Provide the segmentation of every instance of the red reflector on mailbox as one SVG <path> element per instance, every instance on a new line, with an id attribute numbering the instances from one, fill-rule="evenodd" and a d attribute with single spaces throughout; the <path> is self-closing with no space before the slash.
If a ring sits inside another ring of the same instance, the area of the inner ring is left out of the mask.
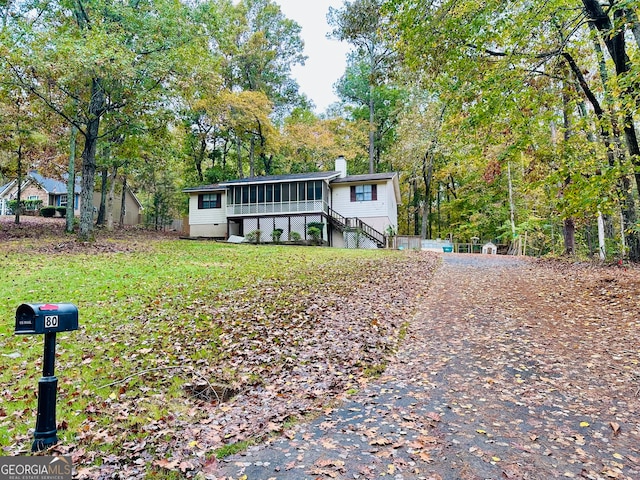
<path id="1" fill-rule="evenodd" d="M 55 311 L 59 310 L 59 306 L 55 304 L 46 304 L 39 307 L 40 312 L 41 311 Z"/>

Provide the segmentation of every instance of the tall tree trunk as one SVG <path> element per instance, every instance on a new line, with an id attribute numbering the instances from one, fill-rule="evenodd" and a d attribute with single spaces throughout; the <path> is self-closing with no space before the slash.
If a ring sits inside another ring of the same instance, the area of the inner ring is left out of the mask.
<path id="1" fill-rule="evenodd" d="M 427 239 L 427 229 L 429 221 L 429 204 L 431 196 L 431 188 L 433 173 L 433 156 L 428 152 L 426 152 L 423 158 L 422 171 L 423 180 L 425 187 L 423 213 L 421 235 L 423 239 Z"/>
<path id="2" fill-rule="evenodd" d="M 237 167 L 237 178 L 241 179 L 244 177 L 243 173 L 243 169 L 241 151 L 241 144 L 240 137 L 236 137 L 236 145 Z"/>
<path id="3" fill-rule="evenodd" d="M 222 154 L 222 160 L 221 158 L 222 164 L 222 171 L 226 171 L 228 153 L 230 150 L 229 143 L 228 139 L 225 138 L 223 141 Z"/>
<path id="4" fill-rule="evenodd" d="M 426 219 L 428 223 L 427 228 L 427 238 L 431 239 L 434 238 L 433 235 L 433 216 L 432 212 L 433 212 L 432 204 L 433 198 L 433 194 L 430 193 L 428 198 L 427 201 L 427 214 Z"/>
<path id="5" fill-rule="evenodd" d="M 615 149 L 611 148 L 611 153 L 608 152 L 610 162 L 610 166 L 614 167 L 616 158 L 618 163 L 621 167 L 624 165 L 625 155 L 621 140 L 621 135 L 613 96 L 610 90 L 608 72 L 604 55 L 599 40 L 594 37 L 594 47 L 598 60 L 600 74 L 604 91 L 604 101 L 607 107 L 608 115 L 610 121 Z M 634 198 L 631 185 L 631 181 L 628 175 L 622 175 L 619 180 L 618 196 L 621 209 L 621 225 L 635 225 L 637 221 L 637 215 Z M 634 261 L 640 261 L 640 232 L 629 231 L 629 257 Z M 625 232 L 621 230 L 621 244 L 625 246 Z M 595 31 L 596 27 L 591 23 L 590 28 Z"/>
<path id="6" fill-rule="evenodd" d="M 610 166 L 614 166 L 616 157 L 622 163 L 624 155 L 621 136 L 615 104 L 609 85 L 609 75 L 603 50 L 598 36 L 594 34 L 598 32 L 594 24 L 589 24 L 592 33 L 594 33 L 593 40 L 594 51 L 598 60 L 598 66 L 601 79 L 601 83 L 604 91 L 604 96 L 603 101 L 607 108 L 607 114 L 611 127 L 611 131 L 616 150 L 612 150 L 610 155 L 608 151 Z"/>
<path id="7" fill-rule="evenodd" d="M 625 232 L 626 226 L 624 216 L 621 210 L 620 215 L 620 245 L 621 257 L 625 257 L 624 256 L 627 246 L 626 248 L 626 241 Z"/>
<path id="8" fill-rule="evenodd" d="M 201 145 L 200 150 L 201 151 L 197 154 L 197 158 L 195 160 L 195 164 L 198 181 L 202 183 L 204 182 L 204 177 L 202 165 L 204 156 L 204 151 L 206 147 L 206 144 L 206 143 L 203 139 L 202 144 L 205 144 L 205 145 Z"/>
<path id="9" fill-rule="evenodd" d="M 510 221 L 512 233 L 512 241 L 515 241 L 517 234 L 515 220 L 515 205 L 513 197 L 513 184 L 512 179 L 510 162 L 508 162 L 508 188 L 510 211 Z"/>
<path id="10" fill-rule="evenodd" d="M 562 157 L 566 159 L 566 146 L 572 134 L 570 117 L 569 112 L 569 103 L 570 101 L 567 84 L 563 81 L 562 90 L 563 116 L 564 137 Z M 564 220 L 563 230 L 565 250 L 564 251 L 565 255 L 573 256 L 575 252 L 575 223 L 573 217 L 569 217 Z M 566 177 L 564 185 L 566 188 L 571 182 L 571 177 Z"/>
<path id="11" fill-rule="evenodd" d="M 606 257 L 605 229 L 603 215 L 599 209 L 597 218 L 598 228 L 598 234 L 599 256 L 600 260 L 604 261 Z"/>
<path id="12" fill-rule="evenodd" d="M 100 202 L 96 224 L 99 225 L 105 225 L 106 209 L 106 202 L 108 183 L 108 170 L 105 166 L 101 170 L 101 187 Z"/>
<path id="13" fill-rule="evenodd" d="M 68 168 L 67 191 L 67 198 L 66 221 L 65 231 L 69 233 L 73 232 L 75 207 L 75 168 L 76 146 L 76 142 L 78 130 L 74 125 L 71 129 L 69 163 Z"/>
<path id="14" fill-rule="evenodd" d="M 91 91 L 92 92 L 91 101 L 89 107 L 89 118 L 86 125 L 85 142 L 82 158 L 83 163 L 82 168 L 82 180 L 81 203 L 80 222 L 78 238 L 82 241 L 87 241 L 92 240 L 93 230 L 93 214 L 94 210 L 93 201 L 93 196 L 95 180 L 96 163 L 95 158 L 101 116 L 104 112 L 105 98 L 103 90 L 99 79 L 93 79 Z"/>
<path id="15" fill-rule="evenodd" d="M 250 142 L 250 152 L 249 157 L 250 165 L 249 178 L 253 178 L 255 175 L 255 141 L 253 136 L 252 135 Z"/>
<path id="16" fill-rule="evenodd" d="M 17 152 L 17 201 L 14 221 L 15 225 L 20 223 L 21 202 L 22 190 L 22 145 L 19 145 Z"/>
<path id="17" fill-rule="evenodd" d="M 107 198 L 106 207 L 106 225 L 108 231 L 112 231 L 114 227 L 113 209 L 115 193 L 115 187 L 117 175 L 118 166 L 113 164 L 112 170 L 111 181 Z"/>
<path id="18" fill-rule="evenodd" d="M 437 238 L 441 238 L 442 235 L 441 230 L 441 195 L 442 187 L 440 183 L 438 183 L 437 196 L 437 201 L 436 199 L 437 205 Z"/>
<path id="19" fill-rule="evenodd" d="M 258 135 L 260 146 L 260 152 L 259 156 L 262 162 L 264 169 L 264 175 L 272 175 L 272 163 L 273 155 L 266 155 L 266 139 L 263 133 L 262 123 L 259 121 L 257 121 L 258 129 Z"/>
<path id="20" fill-rule="evenodd" d="M 571 217 L 564 219 L 563 231 L 564 237 L 565 250 L 564 252 L 566 255 L 573 256 L 575 252 L 575 226 L 574 219 Z"/>
<path id="21" fill-rule="evenodd" d="M 240 142 L 240 137 L 239 137 L 237 138 L 236 139 L 236 159 L 238 171 L 238 178 L 244 178 L 244 175 L 242 171 L 242 145 Z"/>
<path id="22" fill-rule="evenodd" d="M 375 118 L 374 95 L 374 86 L 372 80 L 369 86 L 369 173 L 371 174 L 375 173 Z"/>
<path id="23" fill-rule="evenodd" d="M 625 9 L 625 14 L 629 27 L 632 32 L 637 44 L 637 45 L 640 50 L 640 22 L 636 13 L 632 9 L 629 8 Z"/>
<path id="24" fill-rule="evenodd" d="M 125 222 L 126 206 L 126 202 L 127 180 L 126 175 L 127 174 L 123 175 L 122 186 L 122 191 L 120 207 L 119 224 L 121 228 L 123 227 Z"/>
<path id="25" fill-rule="evenodd" d="M 611 56 L 615 66 L 617 76 L 621 79 L 631 71 L 631 62 L 626 52 L 625 39 L 625 29 L 616 27 L 602 7 L 598 0 L 582 0 L 590 21 L 600 32 L 604 42 Z M 625 109 L 623 116 L 623 128 L 630 157 L 635 169 L 634 175 L 638 192 L 640 192 L 640 148 L 634 124 L 633 113 L 630 109 Z M 632 86 L 622 89 L 620 96 L 623 105 L 626 101 L 633 103 L 635 92 Z M 623 23 L 625 12 L 621 10 L 614 10 L 614 19 L 618 24 Z"/>
<path id="26" fill-rule="evenodd" d="M 413 203 L 413 213 L 414 231 L 414 235 L 420 235 L 419 205 L 419 191 L 417 187 L 417 179 L 414 171 L 414 174 L 412 180 L 413 200 L 412 205 Z"/>

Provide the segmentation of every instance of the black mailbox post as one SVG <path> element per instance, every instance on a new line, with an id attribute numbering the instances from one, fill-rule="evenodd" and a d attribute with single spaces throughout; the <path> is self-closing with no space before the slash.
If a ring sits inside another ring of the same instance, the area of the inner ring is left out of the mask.
<path id="1" fill-rule="evenodd" d="M 41 451 L 57 443 L 56 408 L 57 379 L 54 374 L 55 366 L 55 348 L 57 332 L 78 330 L 78 308 L 72 304 L 23 304 L 18 307 L 16 314 L 15 334 L 45 334 L 44 344 L 43 377 L 39 380 L 38 389 L 38 405 L 36 425 L 32 447 L 32 451 Z"/>

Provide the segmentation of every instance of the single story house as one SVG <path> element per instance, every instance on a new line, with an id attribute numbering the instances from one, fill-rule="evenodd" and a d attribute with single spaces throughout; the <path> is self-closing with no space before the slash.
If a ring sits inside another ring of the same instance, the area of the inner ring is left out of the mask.
<path id="1" fill-rule="evenodd" d="M 291 240 L 292 233 L 296 232 L 303 239 L 308 238 L 307 225 L 311 223 L 322 226 L 322 239 L 335 247 L 382 248 L 386 246 L 388 232 L 397 230 L 398 216 L 397 212 L 400 199 L 399 181 L 397 172 L 357 175 L 348 175 L 345 157 L 339 157 L 335 164 L 335 171 L 306 173 L 246 178 L 184 189 L 190 195 L 189 208 L 189 235 L 193 237 L 228 238 L 233 235 L 240 236 L 259 230 L 261 241 L 272 242 L 272 232 L 277 229 L 282 230 L 281 241 Z"/>
<path id="2" fill-rule="evenodd" d="M 29 172 L 23 179 L 21 190 L 21 200 L 37 200 L 41 201 L 40 207 L 52 206 L 57 207 L 64 207 L 69 206 L 66 182 L 45 177 L 36 172 Z M 125 225 L 135 225 L 140 223 L 142 206 L 133 192 L 127 188 L 125 199 L 125 214 L 124 221 Z M 0 187 L 0 215 L 11 214 L 8 205 L 8 201 L 17 199 L 17 179 Z M 74 189 L 74 215 L 80 215 L 80 204 L 81 182 L 77 176 Z M 114 218 L 119 219 L 121 205 L 119 195 L 114 202 L 113 211 Z M 94 192 L 93 202 L 96 212 L 100 205 L 101 197 L 100 192 Z"/>

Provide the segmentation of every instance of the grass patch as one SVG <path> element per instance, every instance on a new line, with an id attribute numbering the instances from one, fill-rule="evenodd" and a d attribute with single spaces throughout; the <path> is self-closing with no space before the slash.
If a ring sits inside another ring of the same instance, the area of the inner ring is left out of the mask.
<path id="1" fill-rule="evenodd" d="M 406 337 L 408 333 L 409 325 L 410 325 L 408 321 L 404 321 L 400 327 L 400 329 L 398 335 L 398 339 L 401 343 Z"/>
<path id="2" fill-rule="evenodd" d="M 379 364 L 374 364 L 366 366 L 363 371 L 363 375 L 368 378 L 377 378 L 381 376 L 384 372 L 387 366 L 387 363 L 377 363 Z"/>
<path id="3" fill-rule="evenodd" d="M 14 244 L 3 257 L 6 280 L 0 283 L 0 318 L 9 319 L 0 325 L 0 353 L 6 356 L 0 378 L 3 388 L 3 406 L 0 410 L 0 445 L 5 448 L 35 425 L 37 383 L 41 373 L 43 336 L 17 336 L 13 334 L 15 310 L 21 303 L 68 302 L 78 305 L 80 330 L 57 335 L 56 375 L 59 379 L 57 419 L 66 423 L 66 436 L 83 435 L 89 425 L 91 432 L 108 428 L 113 422 L 109 406 L 132 404 L 142 398 L 148 403 L 147 422 L 179 413 L 184 409 L 181 384 L 190 379 L 188 371 L 153 371 L 137 377 L 135 373 L 163 365 L 187 366 L 216 363 L 219 359 L 220 326 L 215 323 L 206 307 L 224 304 L 224 295 L 265 283 L 285 281 L 300 288 L 291 297 L 330 276 L 332 266 L 341 263 L 340 274 L 357 273 L 359 260 L 389 256 L 390 252 L 354 251 L 320 248 L 295 249 L 284 246 L 267 246 L 259 248 L 203 242 L 185 242 L 174 240 L 150 241 L 125 251 L 95 255 L 75 252 L 68 254 L 36 253 L 42 248 L 38 240 L 30 239 L 27 246 Z M 287 309 L 288 294 L 284 292 L 280 301 Z M 131 375 L 131 380 L 101 388 Z M 250 381 L 257 382 L 260 376 L 254 373 Z M 118 438 L 109 438 L 118 446 Z"/>
<path id="4" fill-rule="evenodd" d="M 0 373 L 0 447 L 5 454 L 18 454 L 30 447 L 37 406 L 36 391 L 42 368 L 43 336 L 14 336 L 15 309 L 22 303 L 73 303 L 78 306 L 80 330 L 57 335 L 56 375 L 58 379 L 57 419 L 62 447 L 83 452 L 76 465 L 98 468 L 105 479 L 119 470 L 123 478 L 130 474 L 125 467 L 139 468 L 141 458 L 153 460 L 143 467 L 147 475 L 169 474 L 177 460 L 189 471 L 203 467 L 197 464 L 213 451 L 218 458 L 241 451 L 253 442 L 315 416 L 353 386 L 364 376 L 375 377 L 383 373 L 390 346 L 397 344 L 398 327 L 410 312 L 426 274 L 434 263 L 429 257 L 411 257 L 405 252 L 235 245 L 150 238 L 146 235 L 98 240 L 96 244 L 59 243 L 59 239 L 32 238 L 8 241 L 2 257 L 7 277 L 0 285 L 0 316 L 9 320 L 0 324 L 0 350 L 4 367 Z M 222 385 L 237 396 L 222 397 L 214 387 Z"/>
<path id="5" fill-rule="evenodd" d="M 214 454 L 217 459 L 222 459 L 227 457 L 241 452 L 245 450 L 249 447 L 255 443 L 250 440 L 246 440 L 235 443 L 229 444 L 215 450 Z"/>

